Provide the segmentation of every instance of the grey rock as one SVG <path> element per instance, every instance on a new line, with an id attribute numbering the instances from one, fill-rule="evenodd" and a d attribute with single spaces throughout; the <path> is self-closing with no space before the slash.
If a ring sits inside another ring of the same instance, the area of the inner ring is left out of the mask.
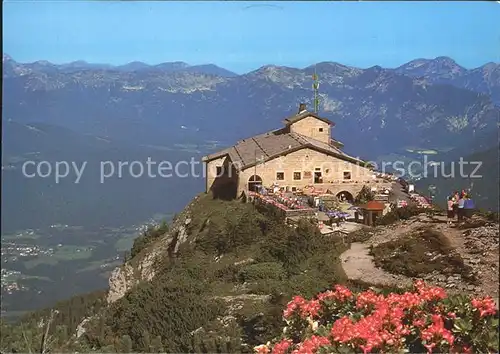
<path id="1" fill-rule="evenodd" d="M 447 281 L 446 280 L 446 276 L 441 274 L 437 275 L 436 279 L 441 282 Z"/>

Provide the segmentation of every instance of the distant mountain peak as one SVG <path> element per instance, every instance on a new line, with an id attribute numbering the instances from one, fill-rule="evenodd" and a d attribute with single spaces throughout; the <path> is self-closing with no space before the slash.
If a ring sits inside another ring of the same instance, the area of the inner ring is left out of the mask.
<path id="1" fill-rule="evenodd" d="M 132 70 L 138 70 L 151 67 L 150 66 L 150 65 L 140 61 L 133 61 L 126 64 L 115 67 L 119 69 Z"/>
<path id="2" fill-rule="evenodd" d="M 201 65 L 190 66 L 186 68 L 185 67 L 185 71 L 196 73 L 202 73 L 212 75 L 229 78 L 230 77 L 234 77 L 239 75 L 237 74 L 214 64 L 203 64 Z"/>
<path id="3" fill-rule="evenodd" d="M 165 70 L 181 70 L 190 67 L 190 65 L 184 62 L 180 61 L 176 61 L 174 62 L 166 62 L 155 65 L 154 64 L 154 68 Z"/>
<path id="4" fill-rule="evenodd" d="M 395 69 L 395 73 L 416 77 L 431 77 L 442 79 L 447 79 L 455 77 L 459 77 L 466 73 L 467 69 L 459 65 L 451 58 L 444 56 L 440 56 L 433 59 L 426 59 L 422 58 L 411 61 Z"/>
<path id="5" fill-rule="evenodd" d="M 35 61 L 34 64 L 36 64 L 46 66 L 50 66 L 55 65 L 50 62 L 46 60 L 38 60 L 40 61 Z"/>
<path id="6" fill-rule="evenodd" d="M 458 68 L 462 70 L 464 69 L 464 68 L 456 63 L 456 61 L 448 57 L 444 56 L 441 56 L 436 58 L 432 61 L 437 63 L 440 65 L 452 68 Z"/>
<path id="7" fill-rule="evenodd" d="M 256 70 L 259 71 L 266 71 L 280 69 L 283 67 L 276 65 L 272 64 L 268 64 L 263 66 Z"/>
<path id="8" fill-rule="evenodd" d="M 488 62 L 490 63 L 487 63 L 480 68 L 484 71 L 490 72 L 498 69 L 500 69 L 500 63 Z"/>
<path id="9" fill-rule="evenodd" d="M 373 66 L 367 69 L 370 70 L 374 71 L 379 72 L 384 70 L 384 67 L 383 69 L 380 65 L 377 65 Z"/>
<path id="10" fill-rule="evenodd" d="M 70 65 L 88 65 L 89 63 L 87 61 L 83 60 L 76 60 L 78 61 L 73 61 L 67 64 Z"/>
<path id="11" fill-rule="evenodd" d="M 320 62 L 309 66 L 303 69 L 305 70 L 316 69 L 316 70 L 325 71 L 339 70 L 343 71 L 346 70 L 351 69 L 351 67 L 335 62 L 330 62 L 326 61 L 324 62 Z"/>
<path id="12" fill-rule="evenodd" d="M 3 62 L 12 61 L 13 61 L 13 60 L 11 56 L 5 53 L 3 53 Z"/>
<path id="13" fill-rule="evenodd" d="M 447 63 L 456 65 L 456 61 L 451 58 L 446 56 L 439 56 L 432 60 L 444 63 Z"/>
<path id="14" fill-rule="evenodd" d="M 248 74 L 265 74 L 263 75 L 270 74 L 280 72 L 284 72 L 292 70 L 299 70 L 299 69 L 283 66 L 275 65 L 271 64 L 267 64 Z"/>

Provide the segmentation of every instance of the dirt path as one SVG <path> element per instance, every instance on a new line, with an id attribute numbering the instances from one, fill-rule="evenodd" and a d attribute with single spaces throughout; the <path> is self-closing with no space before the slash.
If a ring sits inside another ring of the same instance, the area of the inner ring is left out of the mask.
<path id="1" fill-rule="evenodd" d="M 401 222 L 382 228 L 374 229 L 375 234 L 367 241 L 363 243 L 352 243 L 350 249 L 342 253 L 340 257 L 344 271 L 349 279 L 358 280 L 369 283 L 396 286 L 412 284 L 413 279 L 405 276 L 392 274 L 375 266 L 373 258 L 369 253 L 370 246 L 376 246 L 399 238 L 411 232 L 417 231 L 419 228 L 428 227 L 440 232 L 447 237 L 453 247 L 464 260 L 465 264 L 469 265 L 475 270 L 479 280 L 479 286 L 471 287 L 470 293 L 477 295 L 489 295 L 493 297 L 498 305 L 499 292 L 498 285 L 498 248 L 483 252 L 479 254 L 470 247 L 470 242 L 463 230 L 457 229 L 455 225 L 448 225 L 445 217 L 439 215 L 431 218 L 423 214 L 406 221 Z M 436 285 L 443 286 L 443 282 L 433 281 L 433 279 L 427 279 L 428 282 Z M 461 291 L 458 289 L 448 289 L 452 293 Z"/>
<path id="2" fill-rule="evenodd" d="M 376 284 L 393 286 L 400 285 L 404 286 L 411 285 L 412 281 L 411 279 L 400 275 L 394 275 L 376 267 L 373 261 L 373 257 L 369 253 L 369 246 L 363 243 L 352 243 L 350 249 L 341 254 L 340 258 L 344 271 L 349 279 L 358 280 L 369 283 Z"/>

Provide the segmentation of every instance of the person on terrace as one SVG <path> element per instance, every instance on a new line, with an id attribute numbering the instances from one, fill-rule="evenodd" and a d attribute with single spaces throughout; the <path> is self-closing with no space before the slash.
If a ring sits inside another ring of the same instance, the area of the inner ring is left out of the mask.
<path id="1" fill-rule="evenodd" d="M 469 194 L 467 194 L 465 195 L 464 206 L 464 214 L 466 218 L 471 218 L 473 215 L 474 210 L 475 206 L 473 200 L 471 199 Z"/>
<path id="2" fill-rule="evenodd" d="M 463 196 L 460 196 L 459 200 L 458 201 L 458 209 L 457 218 L 459 223 L 463 221 L 464 215 L 464 206 L 465 200 Z"/>
<path id="3" fill-rule="evenodd" d="M 447 206 L 447 216 L 448 220 L 447 222 L 448 224 L 452 224 L 452 221 L 455 215 L 454 208 L 454 204 L 453 197 L 451 196 L 448 197 Z"/>

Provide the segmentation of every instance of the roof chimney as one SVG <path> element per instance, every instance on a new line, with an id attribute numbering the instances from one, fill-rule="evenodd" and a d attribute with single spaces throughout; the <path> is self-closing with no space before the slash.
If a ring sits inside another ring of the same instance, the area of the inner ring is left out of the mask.
<path id="1" fill-rule="evenodd" d="M 300 103 L 299 108 L 298 114 L 299 112 L 299 114 L 305 111 L 306 111 L 306 104 L 304 103 Z"/>

